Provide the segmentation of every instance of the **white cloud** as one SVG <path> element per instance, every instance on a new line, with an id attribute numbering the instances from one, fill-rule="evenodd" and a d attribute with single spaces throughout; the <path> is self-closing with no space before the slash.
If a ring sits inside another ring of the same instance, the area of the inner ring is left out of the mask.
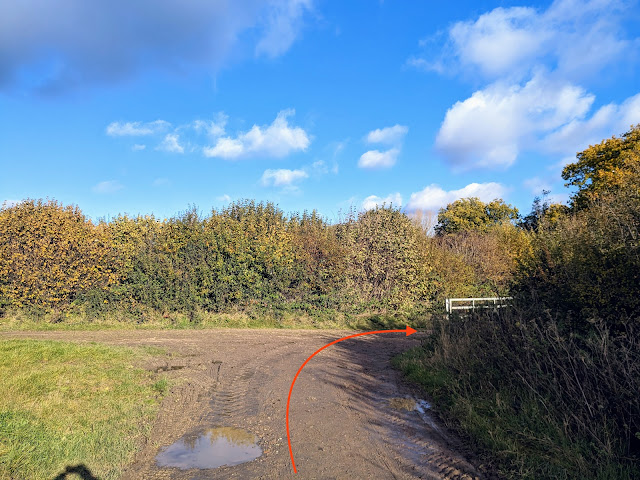
<path id="1" fill-rule="evenodd" d="M 116 181 L 103 181 L 95 185 L 94 185 L 92 189 L 94 193 L 104 194 L 108 194 L 113 193 L 122 189 L 123 185 Z"/>
<path id="2" fill-rule="evenodd" d="M 393 126 L 374 130 L 368 133 L 366 139 L 368 143 L 381 143 L 391 145 L 396 145 L 402 142 L 408 131 L 408 127 L 397 124 Z"/>
<path id="3" fill-rule="evenodd" d="M 153 122 L 113 122 L 107 126 L 106 133 L 111 136 L 162 136 L 156 149 L 172 153 L 202 151 L 205 156 L 232 159 L 260 156 L 271 157 L 282 157 L 296 151 L 306 151 L 312 139 L 303 128 L 289 125 L 288 118 L 296 113 L 293 109 L 280 111 L 271 125 L 261 126 L 254 125 L 248 132 L 241 132 L 234 136 L 224 136 L 228 117 L 221 111 L 210 120 L 197 119 L 191 122 L 172 127 L 170 123 L 163 120 L 157 120 Z M 146 144 L 136 144 L 131 147 L 134 152 L 146 149 Z M 202 142 L 214 142 L 213 146 L 202 146 Z"/>
<path id="4" fill-rule="evenodd" d="M 548 152 L 564 155 L 570 161 L 574 161 L 576 153 L 583 150 L 589 146 L 599 143 L 604 138 L 609 137 L 613 134 L 619 135 L 629 130 L 630 126 L 640 122 L 640 93 L 626 99 L 622 104 L 618 105 L 613 103 L 600 107 L 591 117 L 583 119 L 579 118 L 567 123 L 560 128 L 548 134 L 541 142 L 541 148 Z"/>
<path id="5" fill-rule="evenodd" d="M 393 148 L 385 151 L 371 150 L 362 154 L 358 162 L 358 166 L 361 168 L 375 169 L 388 168 L 392 167 L 396 162 L 400 152 L 399 148 Z"/>
<path id="6" fill-rule="evenodd" d="M 259 55 L 265 55 L 269 57 L 275 57 L 281 55 L 289 49 L 299 34 L 303 23 L 303 17 L 306 11 L 312 10 L 313 2 L 310 0 L 291 0 L 274 2 L 274 8 L 268 13 L 265 31 L 262 37 L 256 46 L 256 53 Z"/>
<path id="7" fill-rule="evenodd" d="M 385 206 L 402 207 L 402 198 L 400 193 L 393 193 L 383 198 L 373 195 L 366 197 L 362 203 L 361 206 L 363 210 L 370 210 L 375 208 L 379 206 Z"/>
<path id="8" fill-rule="evenodd" d="M 229 117 L 222 112 L 219 112 L 216 116 L 216 120 L 198 120 L 194 121 L 192 125 L 195 131 L 198 133 L 204 132 L 209 136 L 213 138 L 219 137 L 225 134 L 225 127 Z"/>
<path id="9" fill-rule="evenodd" d="M 204 147 L 203 152 L 206 157 L 236 158 L 237 158 L 245 154 L 246 150 L 241 140 L 228 138 L 220 138 L 214 147 Z"/>
<path id="10" fill-rule="evenodd" d="M 579 87 L 569 84 L 558 84 L 540 73 L 523 86 L 495 83 L 484 89 L 477 91 L 469 98 L 453 105 L 447 112 L 436 139 L 436 147 L 451 164 L 461 169 L 477 167 L 508 167 L 514 163 L 518 155 L 523 149 L 539 147 L 538 140 L 551 132 L 571 122 L 583 119 L 589 110 L 595 97 Z"/>
<path id="11" fill-rule="evenodd" d="M 409 63 L 421 67 L 440 64 L 444 70 L 464 69 L 474 74 L 479 73 L 489 80 L 506 77 L 523 78 L 542 65 L 555 69 L 564 80 L 575 80 L 596 74 L 619 60 L 630 50 L 631 42 L 626 39 L 621 23 L 625 11 L 631 4 L 615 0 L 555 0 L 545 11 L 527 7 L 496 8 L 474 20 L 457 22 L 448 29 L 448 42 L 439 60 L 412 58 Z"/>
<path id="12" fill-rule="evenodd" d="M 474 168 L 507 168 L 514 163 L 522 152 L 562 154 L 564 162 L 578 151 L 599 139 L 626 131 L 632 123 L 640 122 L 637 96 L 628 99 L 620 105 L 610 104 L 591 112 L 596 97 L 583 86 L 593 78 L 600 79 L 622 65 L 638 60 L 633 53 L 640 39 L 630 38 L 625 29 L 624 16 L 630 13 L 632 3 L 616 0 L 557 0 L 543 10 L 528 7 L 496 8 L 472 20 L 454 23 L 446 32 L 447 39 L 439 58 L 411 58 L 408 63 L 422 68 L 447 72 L 465 73 L 466 77 L 488 81 L 488 85 L 474 92 L 472 96 L 453 105 L 447 112 L 436 139 L 436 146 L 448 162 L 458 170 Z M 424 48 L 432 42 L 423 42 Z"/>
<path id="13" fill-rule="evenodd" d="M 100 84 L 116 82 L 144 71 L 184 73 L 202 67 L 213 73 L 231 62 L 233 53 L 243 51 L 242 42 L 262 54 L 272 57 L 283 54 L 299 36 L 307 13 L 312 10 L 313 0 L 241 0 L 225 1 L 141 0 L 130 2 L 118 0 L 88 4 L 83 0 L 67 0 L 56 2 L 48 0 L 31 0 L 14 2 L 0 2 L 0 89 L 16 85 L 49 93 L 54 93 L 86 84 Z"/>
<path id="14" fill-rule="evenodd" d="M 218 202 L 227 203 L 231 202 L 232 198 L 227 194 L 223 194 L 223 195 L 216 197 L 216 199 Z"/>
<path id="15" fill-rule="evenodd" d="M 366 143 L 370 143 L 386 144 L 394 147 L 387 150 L 381 151 L 376 149 L 368 151 L 361 155 L 357 165 L 361 168 L 372 169 L 377 169 L 390 168 L 396 163 L 401 150 L 402 142 L 408 131 L 408 127 L 397 124 L 393 126 L 374 130 L 369 132 L 366 137 Z"/>
<path id="16" fill-rule="evenodd" d="M 171 153 L 180 153 L 180 154 L 184 153 L 184 148 L 179 142 L 179 136 L 176 134 L 167 134 L 164 139 L 156 149 L 158 150 L 165 151 Z"/>
<path id="17" fill-rule="evenodd" d="M 493 182 L 487 183 L 472 183 L 458 190 L 446 191 L 436 184 L 432 184 L 424 188 L 422 191 L 411 194 L 407 207 L 409 211 L 421 210 L 426 211 L 437 211 L 458 199 L 472 197 L 476 197 L 484 202 L 488 202 L 494 199 L 503 197 L 507 190 L 503 185 Z"/>
<path id="18" fill-rule="evenodd" d="M 459 60 L 462 64 L 476 66 L 487 76 L 498 76 L 510 72 L 517 66 L 524 63 L 528 63 L 532 57 L 542 54 L 551 33 L 537 23 L 538 15 L 535 9 L 526 7 L 515 7 L 506 9 L 499 7 L 486 14 L 481 15 L 475 22 L 459 22 L 453 25 L 449 33 L 450 37 Z"/>
<path id="19" fill-rule="evenodd" d="M 156 134 L 165 130 L 170 127 L 170 123 L 163 120 L 155 120 L 157 121 L 142 123 L 144 122 L 128 122 L 124 123 L 118 122 L 113 122 L 107 126 L 106 131 L 107 135 L 114 136 L 144 136 Z"/>
<path id="20" fill-rule="evenodd" d="M 306 178 L 309 176 L 306 171 L 299 169 L 294 170 L 286 169 L 266 169 L 261 178 L 261 182 L 263 186 L 284 187 L 289 186 Z"/>
<path id="21" fill-rule="evenodd" d="M 305 151 L 311 142 L 308 135 L 302 128 L 289 126 L 287 118 L 295 113 L 294 109 L 280 111 L 271 125 L 261 127 L 255 125 L 247 132 L 240 133 L 235 137 L 225 137 L 219 138 L 214 146 L 203 148 L 204 155 L 208 157 L 218 157 L 226 159 L 237 159 L 251 156 L 278 157 L 283 157 L 295 151 Z"/>

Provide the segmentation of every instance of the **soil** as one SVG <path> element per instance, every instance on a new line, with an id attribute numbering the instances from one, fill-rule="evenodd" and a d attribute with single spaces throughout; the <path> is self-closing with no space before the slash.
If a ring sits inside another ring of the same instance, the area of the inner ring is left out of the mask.
<path id="1" fill-rule="evenodd" d="M 412 405 L 428 405 L 389 363 L 393 356 L 420 343 L 420 333 L 408 337 L 400 333 L 379 334 L 354 338 L 332 345 L 315 356 L 305 367 L 296 382 L 291 399 L 290 424 L 292 447 L 298 473 L 293 472 L 287 441 L 285 420 L 286 404 L 291 382 L 300 365 L 316 350 L 334 340 L 353 333 L 352 331 L 244 330 L 196 330 L 61 332 L 21 332 L 0 334 L 0 338 L 21 337 L 100 342 L 117 345 L 162 347 L 170 354 L 145 367 L 169 379 L 171 388 L 164 400 L 150 435 L 122 476 L 122 480 L 155 479 L 410 479 L 415 478 L 465 480 L 485 478 L 460 452 L 464 450 L 460 442 L 445 430 L 427 410 Z M 215 427 L 240 428 L 257 436 L 262 455 L 251 462 L 211 469 L 183 469 L 157 466 L 157 454 L 186 435 L 194 435 Z"/>

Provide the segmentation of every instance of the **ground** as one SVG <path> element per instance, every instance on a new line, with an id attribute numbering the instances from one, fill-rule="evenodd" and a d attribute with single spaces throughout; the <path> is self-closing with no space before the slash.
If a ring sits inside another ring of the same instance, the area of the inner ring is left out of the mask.
<path id="1" fill-rule="evenodd" d="M 146 367 L 162 373 L 169 381 L 170 389 L 149 437 L 123 475 L 123 480 L 146 479 L 286 479 L 406 479 L 415 478 L 469 480 L 483 478 L 476 468 L 463 457 L 461 443 L 444 430 L 429 412 L 413 409 L 418 393 L 389 365 L 391 357 L 419 343 L 420 333 L 407 337 L 402 333 L 377 334 L 350 339 L 328 347 L 310 361 L 299 376 L 291 397 L 290 426 L 293 452 L 298 472 L 294 475 L 288 448 L 285 419 L 287 397 L 291 382 L 300 365 L 315 351 L 327 343 L 353 333 L 348 331 L 246 330 L 193 330 L 3 333 L 0 337 L 40 338 L 76 341 L 95 341 L 116 345 L 160 347 L 168 353 Z M 238 427 L 256 435 L 264 454 L 254 461 L 230 467 L 183 470 L 157 466 L 155 459 L 159 452 L 186 435 L 195 435 L 213 427 Z"/>

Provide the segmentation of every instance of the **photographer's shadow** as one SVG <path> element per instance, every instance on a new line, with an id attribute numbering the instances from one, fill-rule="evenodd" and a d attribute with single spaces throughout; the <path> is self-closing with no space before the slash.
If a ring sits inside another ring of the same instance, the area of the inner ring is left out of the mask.
<path id="1" fill-rule="evenodd" d="M 93 474 L 84 464 L 79 464 L 74 466 L 67 466 L 64 471 L 54 478 L 53 480 L 70 480 L 75 477 L 72 475 L 77 475 L 83 480 L 101 480 Z"/>

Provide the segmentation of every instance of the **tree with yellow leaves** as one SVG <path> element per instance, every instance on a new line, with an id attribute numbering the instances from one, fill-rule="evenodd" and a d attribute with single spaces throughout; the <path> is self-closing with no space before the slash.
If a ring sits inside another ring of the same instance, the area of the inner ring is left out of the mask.
<path id="1" fill-rule="evenodd" d="M 591 146 L 577 154 L 577 162 L 568 165 L 563 169 L 562 178 L 567 181 L 566 186 L 574 186 L 579 188 L 572 198 L 572 207 L 577 210 L 585 209 L 592 203 L 607 194 L 614 194 L 622 187 L 635 187 L 636 191 L 640 191 L 640 185 L 638 181 L 640 177 L 640 123 L 618 138 L 614 136 L 596 145 Z"/>

